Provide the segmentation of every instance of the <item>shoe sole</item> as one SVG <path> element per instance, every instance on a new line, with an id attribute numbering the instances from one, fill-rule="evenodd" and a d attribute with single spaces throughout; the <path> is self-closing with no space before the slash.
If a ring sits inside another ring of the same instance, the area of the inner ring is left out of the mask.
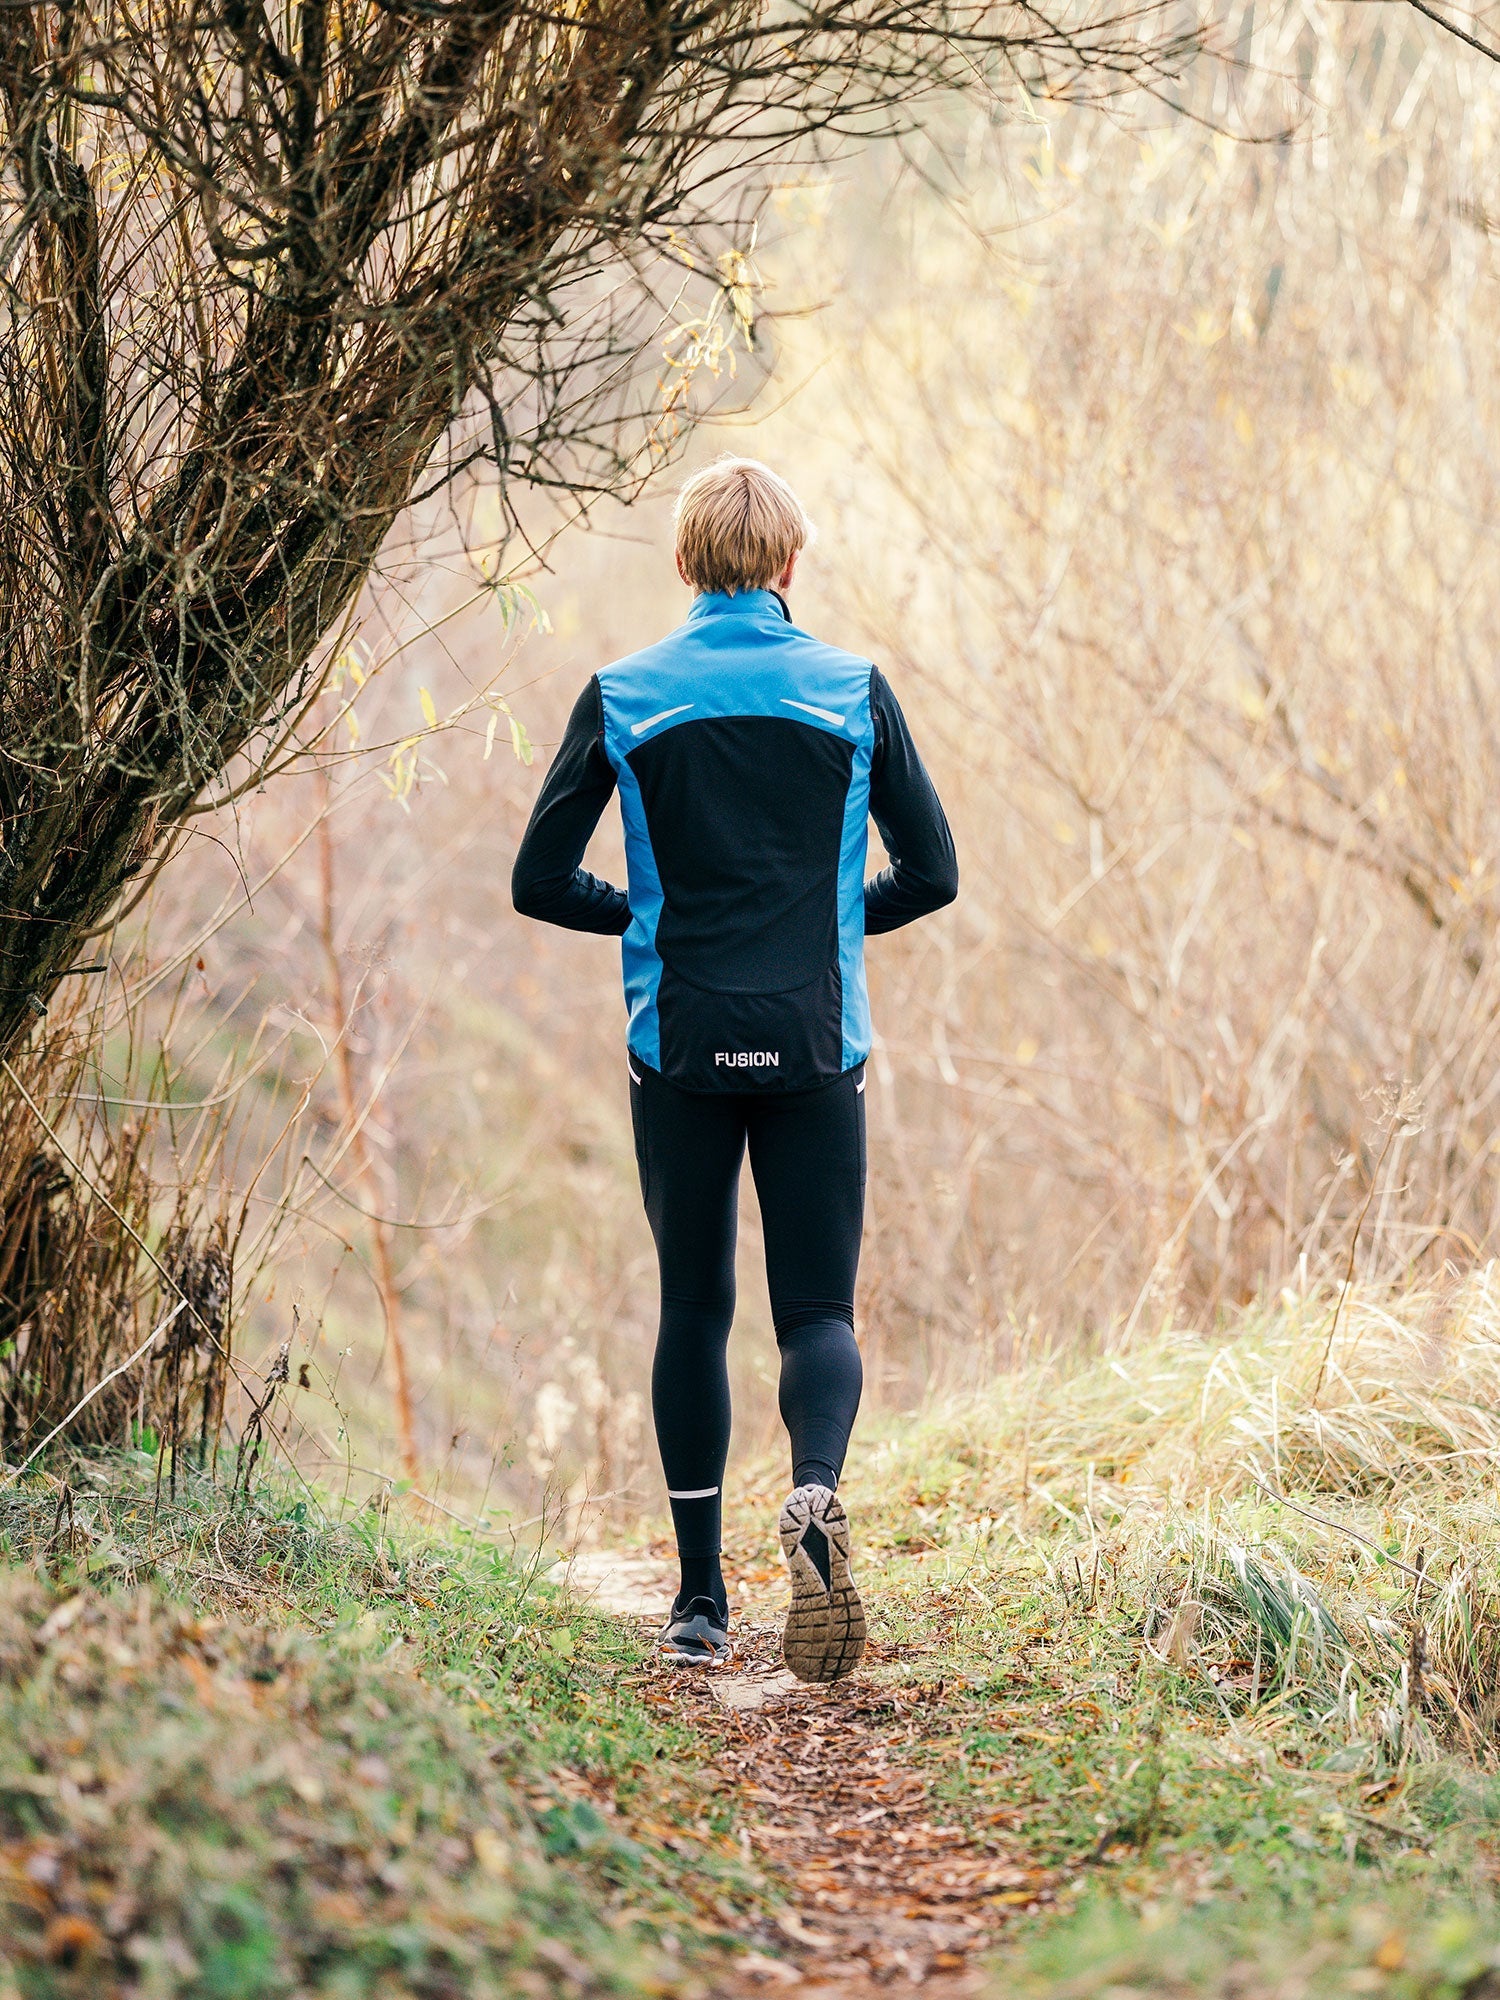
<path id="1" fill-rule="evenodd" d="M 866 1623 L 864 1609 L 850 1567 L 851 1538 L 848 1518 L 837 1495 L 820 1486 L 797 1488 L 784 1503 L 779 1522 L 780 1539 L 790 1575 L 792 1595 L 782 1641 L 782 1657 L 792 1673 L 805 1682 L 830 1683 L 855 1671 L 866 1647 Z M 827 1543 L 829 1572 L 827 1587 L 806 1545 L 809 1526 L 820 1529 Z"/>

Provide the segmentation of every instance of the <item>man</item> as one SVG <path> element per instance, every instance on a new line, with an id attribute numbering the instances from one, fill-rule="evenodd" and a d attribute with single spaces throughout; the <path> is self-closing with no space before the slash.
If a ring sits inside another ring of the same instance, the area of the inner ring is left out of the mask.
<path id="1" fill-rule="evenodd" d="M 726 1347 L 734 1309 L 737 1184 L 747 1144 L 761 1213 L 794 1487 L 780 1514 L 780 1535 L 793 1583 L 782 1653 L 804 1681 L 832 1681 L 854 1670 L 865 1647 L 865 1617 L 850 1569 L 850 1528 L 836 1489 L 863 1383 L 853 1312 L 865 1182 L 865 1063 L 871 1039 L 862 942 L 949 903 L 958 891 L 952 835 L 894 697 L 870 662 L 817 641 L 792 623 L 785 599 L 812 529 L 791 487 L 759 462 L 725 456 L 686 482 L 676 508 L 677 571 L 697 595 L 686 623 L 666 639 L 596 674 L 578 700 L 524 836 L 512 879 L 517 910 L 573 929 L 622 936 L 631 1101 L 639 1174 L 660 1265 L 661 1317 L 652 1378 L 653 1411 L 679 1550 L 682 1580 L 662 1640 L 669 1655 L 708 1664 L 729 1657 L 729 1603 L 720 1565 L 721 1492 L 731 1424 Z M 586 844 L 617 785 L 625 831 L 629 894 L 581 869 Z M 864 881 L 869 818 L 874 817 L 891 865 Z"/>

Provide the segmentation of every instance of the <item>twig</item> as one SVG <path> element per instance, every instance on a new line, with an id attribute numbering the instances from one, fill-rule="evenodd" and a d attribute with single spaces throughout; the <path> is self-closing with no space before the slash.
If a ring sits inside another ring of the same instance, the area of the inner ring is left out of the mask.
<path id="1" fill-rule="evenodd" d="M 133 1240 L 165 1282 L 179 1294 L 179 1309 L 186 1307 L 203 1332 L 231 1366 L 233 1362 L 202 1314 L 187 1296 L 176 1278 L 121 1211 L 87 1172 L 46 1117 L 7 1059 L 0 1055 L 0 1065 L 65 1162 Z"/>
<path id="2" fill-rule="evenodd" d="M 138 1361 L 184 1308 L 188 1302 L 184 1299 L 178 1302 L 135 1352 L 95 1384 L 62 1420 L 28 1455 L 19 1465 L 6 1473 L 2 1484 L 8 1485 L 18 1479 L 41 1452 L 62 1433 L 99 1393 Z"/>
<path id="3" fill-rule="evenodd" d="M 1424 1583 L 1428 1580 L 1426 1568 L 1417 1568 L 1402 1562 L 1358 1531 L 1290 1500 L 1284 1494 L 1274 1491 L 1252 1475 L 1252 1483 L 1271 1500 L 1336 1533 L 1342 1534 L 1368 1548 L 1385 1563 L 1415 1580 L 1414 1601 Z"/>
<path id="4" fill-rule="evenodd" d="M 488 1213 L 510 1197 L 513 1190 L 508 1189 L 454 1217 L 419 1220 L 380 1215 L 356 1202 L 326 1174 L 317 1165 L 309 1154 L 304 1153 L 303 1162 L 334 1196 L 359 1215 L 387 1227 L 419 1231 L 432 1231 L 463 1226 Z"/>
<path id="5" fill-rule="evenodd" d="M 293 1307 L 293 1336 L 283 1342 L 271 1367 L 264 1379 L 266 1384 L 264 1397 L 253 1405 L 238 1443 L 231 1492 L 231 1500 L 239 1489 L 242 1464 L 244 1469 L 244 1496 L 248 1505 L 254 1473 L 260 1457 L 264 1436 L 264 1420 L 275 1398 L 277 1388 L 290 1380 L 289 1361 L 291 1342 L 297 1331 L 297 1309 Z"/>
<path id="6" fill-rule="evenodd" d="M 1365 1811 L 1343 1804 L 1339 1808 L 1346 1816 L 1373 1827 L 1390 1838 L 1410 1843 L 1426 1852 L 1431 1852 L 1431 1842 L 1421 1835 L 1406 1829 L 1398 1828 Z"/>
<path id="7" fill-rule="evenodd" d="M 1426 4 L 1426 0 L 1407 0 L 1414 10 L 1436 25 L 1443 31 L 1483 56 L 1492 63 L 1500 60 L 1495 49 L 1449 20 L 1434 7 Z"/>
<path id="8" fill-rule="evenodd" d="M 1350 1244 L 1347 1264 L 1311 1401 L 1315 1407 L 1323 1385 L 1329 1360 L 1345 1302 L 1351 1289 L 1358 1243 L 1365 1219 L 1379 1184 L 1381 1172 L 1395 1136 L 1397 1125 L 1405 1122 L 1399 1103 L 1391 1109 L 1385 1141 L 1371 1177 L 1370 1186 L 1358 1217 Z"/>

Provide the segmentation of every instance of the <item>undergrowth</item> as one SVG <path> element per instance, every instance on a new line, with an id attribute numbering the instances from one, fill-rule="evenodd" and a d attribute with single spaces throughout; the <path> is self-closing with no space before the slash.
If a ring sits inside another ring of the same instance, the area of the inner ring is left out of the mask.
<path id="1" fill-rule="evenodd" d="M 942 1681 L 952 1734 L 929 1744 L 956 1812 L 1010 1812 L 1064 1878 L 1055 1913 L 1019 1926 L 1002 1985 L 1053 1996 L 1149 1993 L 1500 1993 L 1500 1553 L 1495 1516 L 1500 1439 L 1500 1316 L 1488 1269 L 1442 1293 L 1285 1299 L 1214 1338 L 1176 1332 L 1077 1364 L 1047 1358 L 876 1440 L 848 1491 L 867 1543 L 884 1552 L 886 1622 L 919 1674 Z"/>
<path id="2" fill-rule="evenodd" d="M 1484 1275 L 1446 1295 L 1394 1301 L 1292 1301 L 1215 1340 L 1171 1335 L 1070 1367 L 1042 1359 L 975 1397 L 870 1436 L 845 1482 L 872 1613 L 872 1677 L 900 1691 L 891 1726 L 947 1824 L 1003 1830 L 1046 1891 L 1016 1896 L 994 1990 L 1040 1996 L 1383 1994 L 1394 2000 L 1500 1993 L 1500 1558 L 1493 1527 L 1500 1412 L 1500 1326 Z M 431 1994 L 586 1990 L 738 1992 L 773 1953 L 780 1881 L 747 1857 L 758 1801 L 717 1769 L 713 1711 L 664 1700 L 640 1623 L 595 1616 L 544 1581 L 539 1559 L 367 1510 L 336 1523 L 290 1486 L 235 1503 L 193 1474 L 158 1508 L 151 1463 L 142 1455 L 39 1469 L 0 1493 L 0 1551 L 13 1568 L 0 1605 L 0 1907 L 19 1994 Z M 775 1483 L 741 1482 L 729 1554 L 749 1612 L 770 1616 Z"/>
<path id="3" fill-rule="evenodd" d="M 633 1627 L 587 1615 L 539 1578 L 536 1562 L 458 1538 L 436 1539 L 369 1508 L 340 1525 L 324 1520 L 306 1495 L 272 1489 L 232 1506 L 206 1479 L 184 1478 L 175 1505 L 156 1493 L 150 1460 L 79 1460 L 0 1495 L 0 1831 L 0 1961 L 24 1998 L 112 1992 L 248 2000 L 287 1995 L 453 1996 L 596 1991 L 689 1993 L 762 1887 L 726 1836 L 683 1729 L 633 1695 L 642 1642 Z"/>

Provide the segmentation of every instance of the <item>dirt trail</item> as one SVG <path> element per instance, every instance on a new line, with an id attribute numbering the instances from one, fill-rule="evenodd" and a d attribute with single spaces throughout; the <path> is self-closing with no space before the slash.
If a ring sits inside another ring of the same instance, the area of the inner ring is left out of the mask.
<path id="1" fill-rule="evenodd" d="M 913 1985 L 955 2000 L 980 1988 L 979 1960 L 1015 1912 L 1051 1901 L 1054 1880 L 1029 1860 L 1007 1813 L 995 1813 L 984 1826 L 961 1825 L 932 1793 L 934 1723 L 924 1690 L 899 1675 L 900 1657 L 872 1643 L 860 1672 L 830 1689 L 800 1685 L 782 1667 L 776 1626 L 738 1623 L 734 1659 L 714 1673 L 660 1666 L 635 1679 L 639 1699 L 685 1713 L 702 1739 L 716 1746 L 711 1767 L 738 1797 L 741 1838 L 756 1862 L 778 1876 L 791 1893 L 775 1919 L 751 1923 L 725 1993 L 794 1988 L 809 1999 L 822 1988 L 850 2000 L 874 1986 L 891 1993 Z M 576 1566 L 571 1582 L 600 1609 L 640 1618 L 659 1604 L 670 1575 L 639 1556 L 618 1561 L 596 1551 Z"/>
<path id="2" fill-rule="evenodd" d="M 827 1690 L 797 1685 L 781 1667 L 775 1628 L 742 1630 L 732 1670 L 723 1674 L 675 1674 L 670 1698 L 696 1708 L 700 1724 L 720 1745 L 714 1764 L 738 1793 L 752 1851 L 792 1887 L 790 1905 L 755 1940 L 767 1964 L 752 1962 L 746 1972 L 783 1983 L 866 1981 L 935 1984 L 962 1991 L 978 1981 L 962 1979 L 1016 1911 L 1051 1899 L 1051 1879 L 1028 1861 L 1004 1814 L 980 1830 L 956 1824 L 933 1793 L 915 1748 L 928 1735 L 921 1692 L 882 1675 L 879 1648 L 852 1679 Z"/>

